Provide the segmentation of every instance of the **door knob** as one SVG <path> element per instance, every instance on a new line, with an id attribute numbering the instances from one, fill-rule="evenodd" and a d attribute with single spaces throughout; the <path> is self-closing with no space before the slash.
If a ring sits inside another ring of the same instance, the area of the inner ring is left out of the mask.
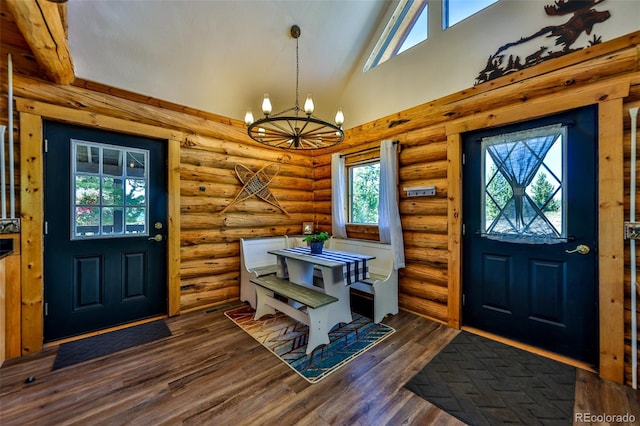
<path id="1" fill-rule="evenodd" d="M 163 235 L 161 234 L 157 234 L 153 236 L 148 238 L 148 240 L 153 240 L 157 242 L 161 242 L 163 239 Z"/>
<path id="2" fill-rule="evenodd" d="M 583 255 L 589 254 L 590 250 L 589 246 L 583 244 L 579 244 L 575 249 L 571 250 L 565 250 L 566 253 L 570 254 L 577 253 Z"/>

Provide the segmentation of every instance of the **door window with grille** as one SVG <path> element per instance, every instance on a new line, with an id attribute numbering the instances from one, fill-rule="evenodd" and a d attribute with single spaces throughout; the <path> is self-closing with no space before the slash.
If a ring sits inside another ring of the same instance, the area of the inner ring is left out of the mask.
<path id="1" fill-rule="evenodd" d="M 550 244 L 566 242 L 566 209 L 563 183 L 566 179 L 565 155 L 567 135 L 566 126 L 556 124 L 537 128 L 483 138 L 481 142 L 483 187 L 481 232 L 484 237 L 498 240 L 531 244 L 546 243 Z"/>
<path id="2" fill-rule="evenodd" d="M 72 188 L 72 239 L 101 238 L 110 237 L 139 236 L 148 234 L 148 208 L 147 204 L 148 190 L 148 158 L 149 154 L 147 150 L 76 140 L 71 140 Z"/>

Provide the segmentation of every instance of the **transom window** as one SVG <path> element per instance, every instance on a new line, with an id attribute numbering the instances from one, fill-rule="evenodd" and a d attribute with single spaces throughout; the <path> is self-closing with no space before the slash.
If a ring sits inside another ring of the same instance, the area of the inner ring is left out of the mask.
<path id="1" fill-rule="evenodd" d="M 443 0 L 443 22 L 443 30 L 448 28 L 456 24 L 498 1 L 499 0 Z"/>
<path id="2" fill-rule="evenodd" d="M 482 202 L 482 234 L 489 238 L 522 243 L 557 243 L 566 241 L 566 205 L 564 193 L 564 184 L 566 177 L 565 159 L 567 132 L 565 126 L 558 124 L 517 132 L 504 134 L 481 139 L 484 196 Z"/>
<path id="3" fill-rule="evenodd" d="M 428 4 L 427 0 L 400 0 L 377 43 L 365 64 L 362 72 L 365 72 L 423 41 L 428 38 Z"/>
<path id="4" fill-rule="evenodd" d="M 149 151 L 145 150 L 77 140 L 72 140 L 72 172 L 71 176 L 72 200 L 72 239 L 98 238 L 148 235 L 148 165 Z"/>
<path id="5" fill-rule="evenodd" d="M 357 224 L 378 224 L 379 183 L 380 179 L 380 162 L 377 160 L 364 163 L 348 166 L 348 184 L 349 191 L 348 196 L 349 222 Z"/>

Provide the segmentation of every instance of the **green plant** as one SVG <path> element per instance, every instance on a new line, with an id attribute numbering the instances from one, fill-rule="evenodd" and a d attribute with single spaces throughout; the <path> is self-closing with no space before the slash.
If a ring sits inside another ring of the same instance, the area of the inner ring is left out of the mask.
<path id="1" fill-rule="evenodd" d="M 329 239 L 329 237 L 330 237 L 328 232 L 319 232 L 321 233 L 310 235 L 308 236 L 303 239 L 304 242 L 323 242 Z"/>

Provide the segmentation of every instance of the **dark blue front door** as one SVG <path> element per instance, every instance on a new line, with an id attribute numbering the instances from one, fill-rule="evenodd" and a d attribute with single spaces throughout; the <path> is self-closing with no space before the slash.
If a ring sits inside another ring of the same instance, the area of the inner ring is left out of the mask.
<path id="1" fill-rule="evenodd" d="M 45 253 L 44 295 L 45 300 L 44 341 L 51 341 L 167 313 L 166 250 L 167 189 L 166 166 L 166 142 L 46 121 L 45 126 Z"/>
<path id="2" fill-rule="evenodd" d="M 590 363 L 595 364 L 598 351 L 597 306 L 597 192 L 596 166 L 597 108 L 591 107 L 521 124 L 467 134 L 463 138 L 464 165 L 463 170 L 464 235 L 463 240 L 463 324 L 490 332 Z"/>

